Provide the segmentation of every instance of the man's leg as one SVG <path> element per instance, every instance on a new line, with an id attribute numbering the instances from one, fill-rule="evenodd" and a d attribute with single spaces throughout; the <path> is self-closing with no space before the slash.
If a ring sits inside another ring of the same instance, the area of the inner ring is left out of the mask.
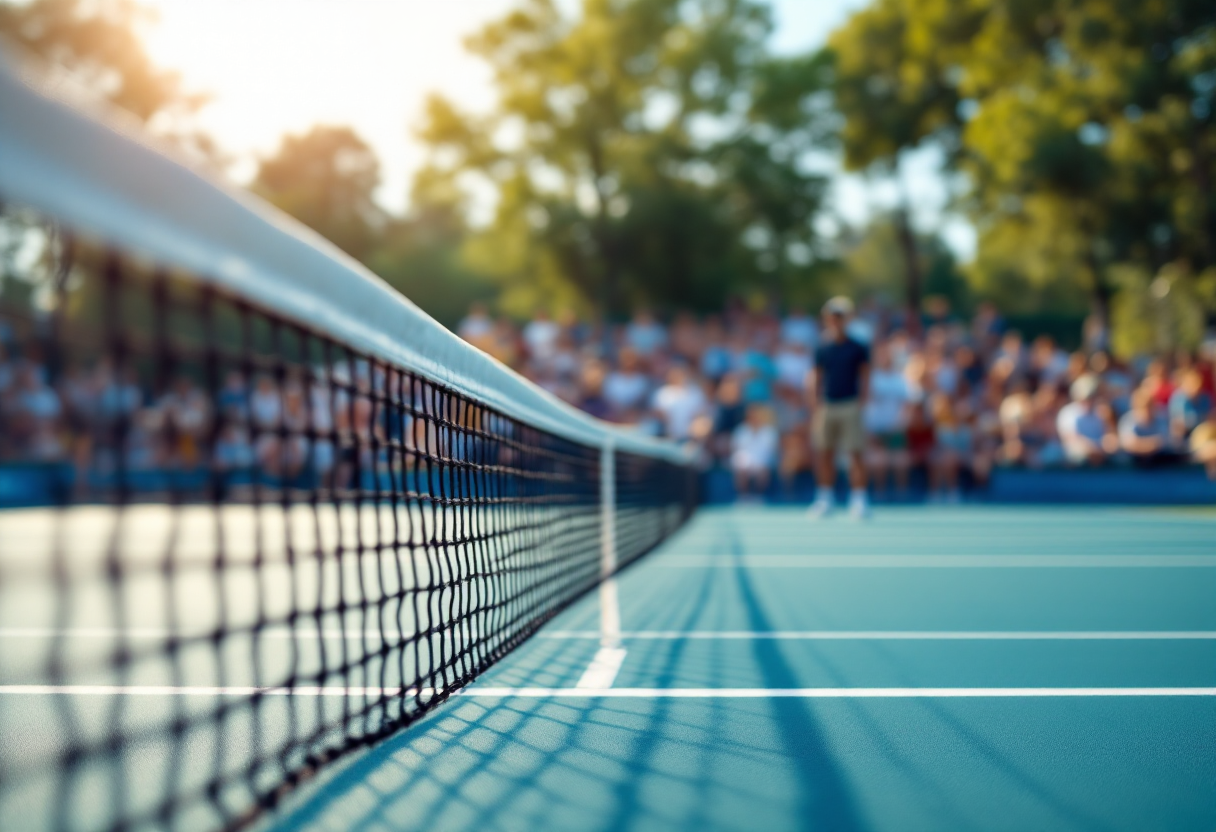
<path id="1" fill-rule="evenodd" d="M 835 456 L 837 445 L 833 421 L 825 406 L 821 404 L 814 416 L 813 431 L 813 441 L 817 487 L 815 499 L 809 511 L 814 516 L 824 516 L 831 512 L 834 503 L 833 492 L 836 473 Z"/>
<path id="2" fill-rule="evenodd" d="M 842 446 L 850 453 L 850 514 L 859 519 L 869 516 L 869 505 L 866 487 L 866 472 L 863 455 L 865 440 L 864 430 L 861 421 L 861 410 L 859 405 L 855 405 L 843 414 L 847 421 L 842 427 Z"/>
<path id="3" fill-rule="evenodd" d="M 863 454 L 859 451 L 853 451 L 850 455 L 851 459 L 850 472 L 850 485 L 853 490 L 865 490 L 867 486 L 867 473 L 864 463 Z"/>

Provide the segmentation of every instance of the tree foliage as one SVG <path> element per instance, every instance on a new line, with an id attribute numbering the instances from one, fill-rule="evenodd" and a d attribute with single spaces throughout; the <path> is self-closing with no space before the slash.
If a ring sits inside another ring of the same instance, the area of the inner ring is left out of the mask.
<path id="1" fill-rule="evenodd" d="M 375 191 L 381 181 L 379 161 L 370 147 L 349 127 L 316 126 L 303 135 L 285 135 L 276 154 L 261 161 L 253 183 L 254 191 L 321 234 L 347 253 L 359 259 L 368 258 L 377 242 L 385 218 L 375 201 Z"/>
<path id="2" fill-rule="evenodd" d="M 149 57 L 140 39 L 140 29 L 155 18 L 150 11 L 132 0 L 31 0 L 27 2 L 0 0 L 0 34 L 37 56 L 72 73 L 74 77 L 116 105 L 146 122 L 158 116 L 170 116 L 175 111 L 193 111 L 204 99 L 184 93 L 179 74 L 156 67 Z"/>
<path id="3" fill-rule="evenodd" d="M 1216 72 L 1216 5 L 1192 0 L 879 0 L 849 21 L 832 39 L 838 74 L 836 95 L 846 121 L 843 137 L 848 162 L 861 167 L 930 141 L 943 147 L 952 169 L 966 174 L 969 187 L 962 203 L 980 230 L 980 251 L 974 271 L 977 284 L 995 286 L 1013 277 L 1036 286 L 1062 282 L 1085 287 L 1095 311 L 1108 318 L 1112 296 L 1130 281 L 1145 284 L 1166 269 L 1202 286 L 1216 278 L 1216 135 L 1212 125 Z"/>
<path id="4" fill-rule="evenodd" d="M 825 137 L 824 121 L 814 106 L 824 88 L 821 60 L 775 61 L 764 49 L 771 25 L 766 5 L 750 0 L 586 0 L 576 15 L 566 15 L 554 0 L 528 0 L 468 40 L 469 48 L 492 67 L 498 96 L 497 108 L 485 115 L 467 115 L 442 98 L 431 99 L 420 136 L 432 150 L 427 177 L 461 188 L 475 182 L 490 185 L 497 201 L 494 216 L 468 247 L 468 260 L 502 280 L 507 307 L 560 302 L 617 311 L 639 304 L 709 308 L 737 289 L 777 292 L 813 278 L 821 246 L 812 223 L 822 204 L 825 179 L 807 170 L 802 155 Z"/>

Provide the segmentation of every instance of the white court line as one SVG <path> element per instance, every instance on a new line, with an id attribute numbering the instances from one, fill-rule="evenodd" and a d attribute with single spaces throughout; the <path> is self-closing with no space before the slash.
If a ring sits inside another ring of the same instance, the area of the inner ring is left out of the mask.
<path id="1" fill-rule="evenodd" d="M 894 555 L 790 555 L 669 555 L 649 561 L 649 568 L 773 568 L 806 569 L 859 568 L 869 569 L 910 568 L 1216 568 L 1216 555 Z"/>
<path id="2" fill-rule="evenodd" d="M 116 685 L 0 685 L 0 695 L 141 696 L 212 696 L 235 697 L 270 696 L 327 697 L 390 697 L 419 695 L 419 689 L 392 687 L 345 687 L 339 686 L 307 687 L 209 686 Z M 423 688 L 420 695 L 427 696 L 436 694 L 435 689 Z"/>
<path id="3" fill-rule="evenodd" d="M 463 697 L 498 698 L 685 698 L 703 699 L 774 698 L 836 699 L 899 698 L 1043 698 L 1066 697 L 1203 697 L 1216 696 L 1216 687 L 1138 688 L 813 688 L 781 689 L 750 688 L 714 689 L 699 688 L 681 689 L 613 688 L 600 690 L 569 688 L 501 688 L 487 687 L 466 689 L 457 694 Z"/>
<path id="4" fill-rule="evenodd" d="M 783 698 L 823 699 L 1011 698 L 1102 697 L 1216 697 L 1216 687 L 1038 688 L 748 688 L 605 688 L 471 687 L 457 691 L 452 695 L 469 698 L 633 698 L 746 699 Z M 233 696 L 366 697 L 418 696 L 417 689 L 362 687 L 306 687 L 296 688 L 136 686 L 85 685 L 67 686 L 39 685 L 0 685 L 0 695 L 153 696 Z M 421 689 L 422 696 L 435 695 L 434 689 Z"/>
<path id="5" fill-rule="evenodd" d="M 624 640 L 919 640 L 1216 640 L 1216 631 L 764 631 L 622 631 L 618 637 Z M 541 631 L 535 638 L 553 640 L 591 640 L 600 638 L 598 631 Z"/>
<path id="6" fill-rule="evenodd" d="M 618 631 L 613 634 L 616 640 L 950 640 L 1216 640 L 1216 631 L 881 631 L 710 631 L 646 630 L 642 631 Z M 89 639 L 117 639 L 121 635 L 117 628 L 28 628 L 0 628 L 0 639 L 42 638 Z M 602 630 L 549 631 L 540 631 L 533 638 L 547 640 L 605 640 Z M 134 640 L 165 640 L 174 634 L 163 628 L 133 628 L 121 632 L 122 637 Z M 368 631 L 325 629 L 321 634 L 324 639 L 380 639 L 379 630 Z M 290 639 L 293 635 L 290 630 L 278 628 L 260 631 L 259 637 L 266 639 Z M 314 640 L 317 632 L 303 627 L 294 634 L 302 641 Z M 179 633 L 178 638 L 210 638 L 210 632 Z M 248 637 L 252 634 L 246 630 L 242 635 Z"/>
<path id="7" fill-rule="evenodd" d="M 597 652 L 575 686 L 582 689 L 606 689 L 611 687 L 622 665 L 627 653 L 624 648 L 616 647 L 601 647 Z"/>
<path id="8" fill-rule="evenodd" d="M 36 627 L 0 627 L 0 638 L 52 638 L 57 637 L 87 639 L 114 639 L 123 638 L 135 640 L 166 640 L 171 637 L 182 639 L 210 639 L 214 630 L 204 630 L 185 632 L 176 632 L 163 628 L 136 627 L 123 629 L 108 627 L 78 627 L 58 628 Z M 258 631 L 258 638 L 285 640 L 295 638 L 303 641 L 314 640 L 318 637 L 318 631 L 302 624 L 294 632 L 288 627 L 269 627 Z M 319 637 L 330 640 L 381 639 L 384 635 L 379 629 L 355 630 L 344 630 L 328 628 L 320 632 Z M 238 636 L 247 638 L 253 635 L 252 626 L 246 626 L 238 631 Z M 385 627 L 385 633 L 391 636 L 396 633 L 396 626 Z"/>

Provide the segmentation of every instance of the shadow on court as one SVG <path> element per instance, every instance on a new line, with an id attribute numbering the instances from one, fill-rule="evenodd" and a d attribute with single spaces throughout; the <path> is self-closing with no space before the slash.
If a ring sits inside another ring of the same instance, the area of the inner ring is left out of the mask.
<path id="1" fill-rule="evenodd" d="M 740 721 L 738 708 L 716 698 L 690 702 L 661 698 L 649 700 L 546 700 L 506 699 L 495 705 L 461 699 L 411 731 L 382 743 L 340 772 L 277 821 L 276 829 L 341 827 L 366 832 L 391 829 L 524 830 L 751 829 L 762 823 L 768 829 L 862 831 L 845 777 L 835 765 L 819 725 L 805 701 L 774 699 L 748 703 L 748 718 Z M 595 643 L 547 642 L 534 642 L 544 659 L 527 658 L 529 683 L 573 687 Z M 795 687 L 796 673 L 771 643 L 759 642 L 753 660 L 765 669 L 765 687 Z M 658 689 L 679 684 L 677 670 L 686 659 L 687 642 L 678 642 L 648 674 Z M 705 570 L 689 588 L 693 595 L 687 620 L 665 620 L 673 628 L 694 626 L 691 617 L 707 604 L 715 574 Z M 759 631 L 769 627 L 763 604 L 740 571 L 750 624 Z M 707 686 L 726 687 L 740 673 L 719 657 L 708 669 Z M 518 675 L 509 670 L 496 681 Z"/>

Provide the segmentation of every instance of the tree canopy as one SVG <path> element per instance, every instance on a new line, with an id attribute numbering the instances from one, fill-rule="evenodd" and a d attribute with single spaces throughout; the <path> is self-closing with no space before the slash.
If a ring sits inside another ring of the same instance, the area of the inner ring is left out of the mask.
<path id="1" fill-rule="evenodd" d="M 1163 299 L 1173 285 L 1179 302 L 1193 307 L 1216 294 L 1216 136 L 1212 125 L 1216 72 L 1216 5 L 1190 0 L 1139 2 L 1132 0 L 876 0 L 833 35 L 837 102 L 846 121 L 842 133 L 846 162 L 856 167 L 887 162 L 905 150 L 933 142 L 942 148 L 949 168 L 966 176 L 967 188 L 959 203 L 979 229 L 979 253 L 971 272 L 979 290 L 994 291 L 1021 282 L 1027 286 L 1083 285 L 1097 314 L 1127 332 L 1154 280 Z"/>
<path id="2" fill-rule="evenodd" d="M 826 138 L 825 117 L 815 106 L 824 88 L 823 63 L 817 58 L 778 62 L 764 48 L 772 24 L 766 5 L 749 0 L 584 0 L 577 15 L 567 15 L 553 0 L 528 0 L 468 40 L 469 48 L 492 67 L 499 101 L 492 113 L 464 114 L 444 98 L 432 98 L 419 136 L 432 150 L 426 178 L 449 181 L 458 192 L 474 183 L 488 184 L 497 200 L 494 215 L 469 243 L 469 260 L 503 281 L 507 306 L 557 302 L 615 312 L 640 304 L 710 308 L 738 289 L 793 291 L 815 271 L 821 245 L 813 227 L 827 182 L 804 165 L 804 151 Z"/>

